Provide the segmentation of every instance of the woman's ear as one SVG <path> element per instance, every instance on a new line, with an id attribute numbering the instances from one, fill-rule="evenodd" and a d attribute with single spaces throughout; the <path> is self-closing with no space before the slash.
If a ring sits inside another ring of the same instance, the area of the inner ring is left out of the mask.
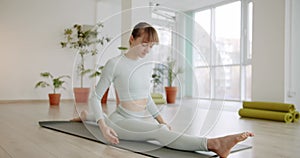
<path id="1" fill-rule="evenodd" d="M 129 39 L 129 43 L 131 46 L 134 41 L 134 37 L 131 35 Z"/>

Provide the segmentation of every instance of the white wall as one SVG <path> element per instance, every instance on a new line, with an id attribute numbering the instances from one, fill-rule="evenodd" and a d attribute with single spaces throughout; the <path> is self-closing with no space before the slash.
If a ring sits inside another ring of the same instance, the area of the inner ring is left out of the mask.
<path id="1" fill-rule="evenodd" d="M 45 1 L 33 0 L 22 1 L 16 0 L 1 0 L 0 5 L 0 19 L 1 23 L 0 28 L 0 51 L 1 55 L 0 64 L 1 75 L 0 82 L 0 100 L 22 100 L 47 99 L 47 95 L 50 89 L 35 89 L 34 84 L 41 79 L 38 73 L 48 71 L 56 75 L 68 74 L 73 77 L 66 86 L 67 90 L 62 92 L 62 99 L 73 99 L 72 86 L 78 86 L 78 80 L 73 73 L 74 66 L 74 61 L 77 59 L 73 50 L 65 49 L 61 48 L 59 43 L 63 38 L 63 30 L 68 27 L 72 27 L 75 23 L 84 24 L 94 24 L 97 22 L 104 22 L 103 34 L 112 37 L 112 42 L 108 45 L 102 48 L 102 52 L 94 59 L 88 59 L 89 65 L 96 63 L 103 66 L 110 57 L 121 54 L 117 47 L 121 46 L 121 37 L 124 32 L 121 32 L 121 14 L 121 0 L 87 0 L 83 1 L 79 0 L 43 0 Z M 130 18 L 135 19 L 132 25 L 146 17 L 143 13 L 149 13 L 148 10 L 139 9 L 135 11 L 135 15 Z M 148 0 L 138 1 L 132 1 L 133 8 L 148 5 Z M 90 86 L 96 83 L 97 79 L 86 82 L 85 86 Z"/>
<path id="2" fill-rule="evenodd" d="M 99 64 L 105 63 L 107 59 L 120 53 L 116 48 L 121 44 L 120 36 L 121 34 L 121 0 L 87 0 L 83 1 L 79 0 L 43 0 L 45 1 L 33 0 L 22 1 L 14 0 L 0 0 L 0 51 L 1 55 L 0 62 L 0 70 L 1 74 L 0 81 L 0 100 L 37 99 L 47 99 L 48 89 L 34 89 L 35 82 L 40 79 L 39 73 L 43 71 L 51 71 L 54 75 L 67 74 L 72 75 L 73 69 L 73 64 L 75 56 L 73 50 L 62 49 L 59 44 L 63 37 L 63 30 L 67 27 L 69 27 L 76 23 L 87 24 L 93 24 L 97 21 L 104 21 L 105 25 L 104 33 L 109 36 L 113 37 L 114 41 L 111 45 L 107 46 L 102 54 L 98 54 L 102 61 L 95 61 Z M 285 1 L 279 0 L 254 0 L 253 60 L 253 100 L 282 101 L 286 100 L 300 104 L 299 69 L 299 61 L 300 57 L 298 41 L 300 36 L 299 33 L 295 28 L 299 28 L 299 1 L 293 0 L 293 31 L 292 35 L 293 43 L 291 49 L 293 53 L 292 86 L 296 96 L 288 98 L 285 90 L 284 79 L 285 74 L 284 67 L 286 66 L 284 62 L 284 25 Z M 63 98 L 66 99 L 72 98 L 72 82 L 67 85 L 68 90 L 63 92 Z M 149 3 L 145 0 L 132 0 L 133 7 L 144 6 Z M 143 14 L 135 14 L 133 17 L 132 25 L 144 18 Z M 143 13 L 149 13 L 147 9 Z"/>
<path id="3" fill-rule="evenodd" d="M 28 0 L 24 1 L 16 0 L 1 0 L 0 3 L 0 51 L 1 55 L 0 62 L 0 70 L 1 74 L 0 81 L 0 100 L 36 99 L 46 99 L 49 89 L 34 89 L 35 83 L 40 80 L 39 73 L 43 71 L 49 71 L 55 75 L 67 74 L 72 75 L 74 55 L 73 51 L 61 48 L 59 43 L 63 38 L 63 30 L 71 26 L 76 23 L 89 24 L 94 24 L 95 20 L 95 0 L 42 0 Z M 72 98 L 71 80 L 67 86 L 68 90 L 63 93 L 63 98 Z"/>
<path id="4" fill-rule="evenodd" d="M 119 55 L 121 52 L 117 48 L 121 46 L 129 47 L 129 39 L 132 28 L 135 24 L 141 21 L 149 21 L 149 9 L 144 7 L 149 7 L 149 0 L 101 0 L 97 2 L 97 12 L 96 16 L 97 22 L 102 21 L 105 27 L 104 30 L 105 32 L 109 32 L 109 36 L 112 38 L 112 42 L 108 45 L 106 45 L 102 52 L 98 55 L 98 59 L 97 61 L 98 65 L 103 65 L 107 60 L 113 56 Z M 115 94 L 114 89 L 112 84 L 109 93 L 109 99 L 115 99 Z"/>
<path id="5" fill-rule="evenodd" d="M 121 44 L 121 0 L 102 0 L 97 2 L 97 8 L 96 21 L 98 22 L 102 22 L 104 26 L 103 30 L 103 35 L 108 36 L 111 38 L 111 42 L 103 47 L 102 46 L 102 51 L 98 54 L 98 58 L 97 61 L 98 65 L 104 65 L 108 59 L 112 57 L 120 54 L 120 51 L 117 49 Z"/>
<path id="6" fill-rule="evenodd" d="M 285 1 L 281 0 L 254 0 L 254 4 L 253 27 L 253 55 L 252 64 L 253 68 L 252 75 L 252 100 L 263 101 L 274 101 L 283 102 L 285 94 L 284 93 L 284 53 L 285 49 L 284 44 L 284 39 L 285 9 Z"/>
<path id="7" fill-rule="evenodd" d="M 117 48 L 122 45 L 121 44 L 121 36 L 122 38 L 121 25 L 122 27 L 121 20 L 122 15 L 121 8 L 122 10 L 121 1 L 123 0 L 98 0 L 96 8 L 97 8 L 96 19 L 97 22 L 102 22 L 104 25 L 103 32 L 105 32 L 105 35 L 109 36 L 111 38 L 111 42 L 103 47 L 102 46 L 102 51 L 98 54 L 96 62 L 97 65 L 104 65 L 107 61 L 109 59 L 112 57 L 119 55 L 122 52 Z M 108 99 L 115 99 L 115 94 L 114 90 L 113 85 L 110 87 Z M 96 84 L 99 78 L 97 78 L 94 83 Z"/>
<path id="8" fill-rule="evenodd" d="M 300 64 L 299 60 L 300 58 L 300 47 L 299 43 L 300 39 L 300 1 L 298 0 L 289 0 L 291 1 L 286 1 L 286 8 L 287 8 L 286 12 L 288 16 L 286 20 L 287 20 L 287 29 L 286 27 L 287 32 L 286 41 L 287 41 L 286 46 L 286 60 L 285 58 L 286 64 L 285 62 L 286 70 L 286 89 L 285 94 L 286 102 L 294 103 L 297 107 L 297 109 L 300 109 L 300 68 L 299 70 Z"/>

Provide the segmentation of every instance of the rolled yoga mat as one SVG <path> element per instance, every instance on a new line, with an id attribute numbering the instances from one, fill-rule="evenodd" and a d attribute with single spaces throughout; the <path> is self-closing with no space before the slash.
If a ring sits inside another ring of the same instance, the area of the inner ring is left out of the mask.
<path id="1" fill-rule="evenodd" d="M 293 122 L 298 122 L 299 120 L 299 113 L 300 112 L 296 111 L 292 113 L 293 117 Z"/>
<path id="2" fill-rule="evenodd" d="M 166 100 L 164 99 L 162 94 L 158 93 L 151 93 L 151 96 L 155 104 L 165 104 L 166 102 Z"/>
<path id="3" fill-rule="evenodd" d="M 293 104 L 284 103 L 270 102 L 252 102 L 244 101 L 243 104 L 243 108 L 255 109 L 268 110 L 274 111 L 289 112 L 291 113 L 295 111 L 295 108 Z"/>
<path id="4" fill-rule="evenodd" d="M 151 97 L 154 98 L 163 98 L 163 95 L 160 93 L 151 93 Z"/>
<path id="5" fill-rule="evenodd" d="M 287 123 L 289 123 L 293 121 L 293 115 L 290 113 L 286 112 L 270 111 L 266 110 L 252 109 L 243 108 L 239 110 L 239 115 L 242 117 L 248 117 L 252 118 L 265 119 L 270 120 L 279 121 Z"/>
<path id="6" fill-rule="evenodd" d="M 167 102 L 163 99 L 159 99 L 155 98 L 153 100 L 155 104 L 165 104 Z"/>
<path id="7" fill-rule="evenodd" d="M 212 156 L 216 156 L 215 152 L 195 151 L 196 152 L 191 151 L 187 151 L 177 150 L 165 147 L 161 147 L 159 148 L 154 144 L 146 142 L 136 141 L 132 141 L 120 140 L 120 143 L 113 146 L 123 149 L 134 152 L 140 154 L 152 157 L 175 158 L 209 158 Z M 61 121 L 40 121 L 39 124 L 42 127 L 68 134 L 83 138 L 89 140 L 101 143 L 105 142 L 100 130 L 96 123 L 83 123 L 79 122 Z M 247 149 L 252 148 L 250 145 L 242 144 L 237 144 L 231 149 L 231 153 Z M 151 150 L 144 150 L 146 149 L 153 149 Z"/>

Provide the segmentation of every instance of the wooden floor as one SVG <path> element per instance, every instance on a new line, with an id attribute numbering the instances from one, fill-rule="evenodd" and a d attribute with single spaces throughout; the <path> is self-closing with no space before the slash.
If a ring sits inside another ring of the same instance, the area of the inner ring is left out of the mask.
<path id="1" fill-rule="evenodd" d="M 50 107 L 46 101 L 21 101 L 17 102 L 0 102 L 0 158 L 96 158 L 103 157 L 107 158 L 114 157 L 130 158 L 134 157 L 138 158 L 147 157 L 142 155 L 84 139 L 43 128 L 38 125 L 38 121 L 53 120 L 67 120 L 77 115 L 77 110 L 85 109 L 85 104 L 75 107 L 72 101 L 63 101 L 59 107 Z M 163 115 L 173 128 L 173 130 L 180 131 L 194 135 L 213 137 L 245 131 L 251 131 L 255 133 L 255 137 L 248 139 L 242 143 L 249 144 L 254 148 L 230 154 L 228 158 L 265 158 L 269 157 L 276 158 L 290 158 L 299 157 L 300 145 L 300 122 L 287 124 L 282 122 L 277 122 L 264 120 L 240 118 L 237 113 L 239 106 L 235 105 L 231 108 L 230 105 L 223 106 L 223 104 L 206 102 L 201 102 L 190 100 L 184 100 L 175 105 L 160 106 Z M 109 114 L 115 109 L 115 102 L 109 102 L 105 111 Z"/>

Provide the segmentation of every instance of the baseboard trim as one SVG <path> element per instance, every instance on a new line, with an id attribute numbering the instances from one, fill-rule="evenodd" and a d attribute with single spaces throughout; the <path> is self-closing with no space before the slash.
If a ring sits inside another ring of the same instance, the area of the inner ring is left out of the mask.
<path id="1" fill-rule="evenodd" d="M 0 104 L 4 104 L 19 103 L 47 103 L 50 101 L 47 99 L 21 99 L 17 100 L 0 100 Z M 71 99 L 62 99 L 61 102 L 72 102 L 75 100 Z"/>
<path id="2" fill-rule="evenodd" d="M 21 99 L 17 100 L 0 100 L 0 104 L 8 104 L 23 103 L 47 103 L 50 101 L 47 99 Z M 62 99 L 61 102 L 74 102 L 74 99 Z M 106 101 L 112 102 L 116 102 L 116 100 L 114 99 L 109 99 Z"/>

